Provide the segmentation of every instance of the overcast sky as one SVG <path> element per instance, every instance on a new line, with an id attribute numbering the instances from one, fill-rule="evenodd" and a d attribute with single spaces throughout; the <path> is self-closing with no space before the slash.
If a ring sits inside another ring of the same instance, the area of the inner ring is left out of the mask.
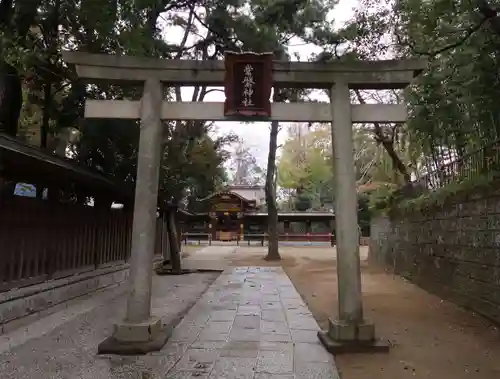
<path id="1" fill-rule="evenodd" d="M 234 122 L 217 122 L 217 134 L 225 134 L 232 132 L 240 136 L 243 140 L 246 146 L 250 147 L 252 152 L 256 157 L 260 166 L 265 167 L 267 159 L 269 139 L 269 123 L 253 123 L 249 124 Z M 356 0 L 340 0 L 338 5 L 328 14 L 328 19 L 332 20 L 337 27 L 349 20 L 353 13 L 353 8 L 358 1 Z M 289 46 L 289 51 L 291 54 L 298 53 L 301 61 L 306 61 L 313 53 L 317 53 L 322 50 L 312 45 L 307 45 L 298 40 L 292 40 Z M 179 27 L 170 27 L 163 32 L 165 37 L 169 42 L 177 43 L 181 42 L 183 35 L 183 30 Z M 218 101 L 223 102 L 225 99 L 224 94 L 220 92 L 211 92 L 206 96 L 205 101 Z M 182 90 L 183 96 L 183 101 L 189 101 L 192 94 L 192 88 L 187 87 Z M 286 138 L 286 131 L 282 130 L 278 136 L 278 145 L 282 144 Z M 193 42 L 189 40 L 188 45 Z"/>

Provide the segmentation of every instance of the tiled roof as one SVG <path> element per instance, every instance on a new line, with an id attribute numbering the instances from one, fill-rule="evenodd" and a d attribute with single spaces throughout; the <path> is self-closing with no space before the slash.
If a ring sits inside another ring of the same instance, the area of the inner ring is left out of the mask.
<path id="1" fill-rule="evenodd" d="M 203 198 L 198 198 L 197 201 L 201 201 L 199 202 L 205 201 L 217 196 L 221 196 L 225 195 L 238 197 L 239 198 L 245 202 L 250 203 L 248 202 L 253 202 L 256 200 L 250 200 L 244 197 L 237 193 L 230 191 L 218 191 L 220 192 L 215 192 Z"/>

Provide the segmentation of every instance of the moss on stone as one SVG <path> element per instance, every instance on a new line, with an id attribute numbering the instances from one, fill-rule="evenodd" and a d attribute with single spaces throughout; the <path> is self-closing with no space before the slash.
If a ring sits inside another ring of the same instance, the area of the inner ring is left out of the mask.
<path id="1" fill-rule="evenodd" d="M 417 197 L 409 199 L 402 197 L 398 191 L 392 191 L 384 198 L 379 198 L 372 202 L 370 210 L 377 214 L 384 214 L 392 216 L 425 212 L 441 208 L 447 205 L 466 201 L 475 198 L 488 196 L 498 191 L 500 187 L 500 172 L 494 172 L 486 175 L 450 184 L 431 192 L 426 192 Z"/>

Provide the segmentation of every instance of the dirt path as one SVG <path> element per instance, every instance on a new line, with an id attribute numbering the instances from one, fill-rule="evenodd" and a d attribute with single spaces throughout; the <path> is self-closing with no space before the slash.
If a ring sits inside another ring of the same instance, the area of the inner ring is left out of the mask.
<path id="1" fill-rule="evenodd" d="M 344 379 L 363 379 L 386 378 L 395 379 L 418 378 L 447 379 L 496 379 L 500 378 L 500 335 L 497 329 L 482 318 L 429 294 L 401 278 L 388 274 L 377 268 L 370 267 L 364 260 L 362 266 L 362 274 L 365 314 L 367 319 L 375 322 L 379 336 L 391 341 L 393 346 L 389 354 L 337 356 L 336 361 Z M 239 266 L 254 265 L 282 265 L 299 292 L 307 303 L 321 327 L 325 328 L 329 317 L 335 317 L 337 308 L 337 284 L 334 249 L 322 248 L 281 248 L 283 259 L 281 263 L 271 263 L 261 260 L 266 251 L 261 248 L 245 248 L 241 247 L 236 255 L 231 256 L 231 264 Z M 366 257 L 366 251 L 363 247 L 362 256 Z"/>

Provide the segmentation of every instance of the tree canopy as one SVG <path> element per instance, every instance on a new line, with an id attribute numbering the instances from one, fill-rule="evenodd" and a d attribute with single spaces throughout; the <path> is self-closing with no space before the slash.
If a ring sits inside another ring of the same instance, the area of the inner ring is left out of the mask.
<path id="1" fill-rule="evenodd" d="M 384 0 L 359 0 L 351 19 L 339 28 L 333 28 L 336 0 L 154 0 L 115 0 L 102 3 L 91 0 L 77 2 L 65 0 L 0 0 L 0 126 L 2 131 L 23 136 L 43 148 L 63 152 L 69 138 L 73 148 L 73 158 L 120 181 L 133 185 L 135 179 L 138 127 L 137 122 L 118 120 L 83 120 L 83 106 L 85 99 L 139 99 L 140 88 L 98 85 L 87 86 L 77 80 L 76 75 L 61 59 L 61 51 L 70 49 L 96 53 L 123 54 L 171 59 L 221 59 L 226 51 L 273 52 L 276 59 L 294 60 L 290 46 L 298 41 L 316 47 L 322 53 L 300 58 L 312 60 L 345 60 L 420 57 L 429 58 L 428 67 L 409 89 L 378 94 L 365 91 L 353 91 L 354 102 L 388 101 L 408 104 L 411 118 L 403 125 L 372 125 L 356 126 L 356 167 L 359 184 L 381 183 L 404 184 L 454 159 L 465 159 L 477 149 L 483 149 L 500 137 L 500 118 L 497 111 L 500 35 L 499 0 L 452 1 Z M 212 124 L 203 122 L 165 122 L 163 166 L 161 184 L 165 199 L 183 201 L 208 194 L 229 179 L 223 165 L 229 157 L 230 147 L 237 139 L 234 135 L 216 136 Z M 331 150 L 328 127 L 314 126 L 299 139 L 291 136 L 284 146 L 278 164 L 278 175 L 268 172 L 268 184 L 277 179 L 281 190 L 300 194 L 302 207 L 307 203 L 313 208 L 320 207 L 334 196 L 330 166 Z M 213 89 L 198 86 L 188 95 L 177 88 L 165 89 L 165 97 L 175 101 L 188 100 L 203 101 Z M 310 93 L 283 89 L 275 93 L 275 101 L 304 100 Z M 17 105 L 22 102 L 19 123 L 15 123 Z M 267 171 L 275 166 L 271 153 Z M 278 136 L 278 124 L 271 135 Z"/>
<path id="2" fill-rule="evenodd" d="M 278 181 L 286 204 L 298 210 L 304 205 L 305 197 L 309 199 L 309 209 L 322 210 L 332 208 L 335 195 L 335 188 L 333 184 L 334 171 L 333 167 L 330 124 L 317 124 L 310 126 L 303 124 L 295 124 L 288 129 L 288 137 L 283 146 L 278 163 Z M 403 183 L 403 180 L 393 166 L 392 160 L 384 148 L 373 137 L 373 131 L 368 127 L 354 126 L 355 170 L 358 187 L 361 192 L 371 184 L 384 184 Z M 300 203 L 299 208 L 294 202 Z"/>

